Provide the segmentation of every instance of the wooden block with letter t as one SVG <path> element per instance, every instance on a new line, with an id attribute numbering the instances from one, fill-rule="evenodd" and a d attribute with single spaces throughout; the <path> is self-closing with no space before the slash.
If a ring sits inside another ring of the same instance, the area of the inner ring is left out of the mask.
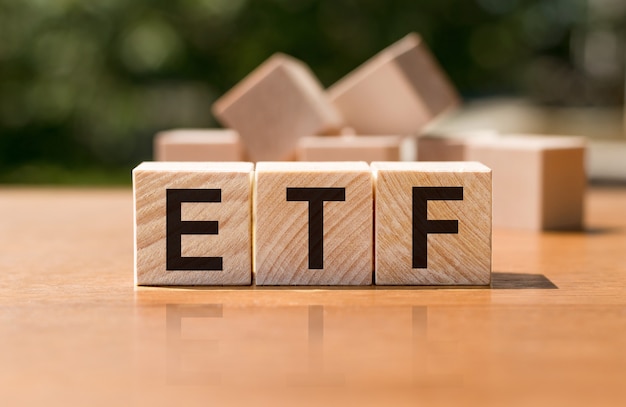
<path id="1" fill-rule="evenodd" d="M 301 61 L 283 54 L 275 54 L 214 103 L 213 112 L 221 123 L 238 131 L 247 151 L 247 155 L 252 161 L 287 160 L 295 158 L 298 139 L 305 136 L 338 132 L 343 124 L 340 114 L 329 101 L 321 85 L 309 68 Z"/>
<path id="2" fill-rule="evenodd" d="M 489 285 L 491 276 L 491 170 L 482 164 L 474 162 L 375 162 L 371 164 L 375 185 L 375 284 L 380 285 Z"/>
<path id="3" fill-rule="evenodd" d="M 343 78 L 328 89 L 329 98 L 342 114 L 348 126 L 354 128 L 357 134 L 413 134 L 421 129 L 436 116 L 458 105 L 459 99 L 456 91 L 420 36 L 414 33 L 408 35 L 384 50 Z"/>
<path id="4" fill-rule="evenodd" d="M 370 285 L 372 281 L 372 266 L 373 246 L 372 233 L 373 211 L 372 184 L 370 167 L 364 162 L 263 162 L 257 164 L 255 175 L 254 224 L 255 246 L 254 266 L 257 285 Z"/>
<path id="5" fill-rule="evenodd" d="M 143 285 L 250 285 L 252 277 L 252 255 L 251 232 L 253 164 L 240 162 L 202 163 L 166 162 L 144 162 L 133 170 L 133 182 L 135 225 L 135 284 Z"/>

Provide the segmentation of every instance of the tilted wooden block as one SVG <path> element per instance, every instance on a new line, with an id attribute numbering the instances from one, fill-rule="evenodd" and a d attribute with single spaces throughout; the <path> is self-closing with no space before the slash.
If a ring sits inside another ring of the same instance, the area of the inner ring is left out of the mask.
<path id="1" fill-rule="evenodd" d="M 322 163 L 300 162 L 263 162 L 257 164 L 254 206 L 255 212 L 255 261 L 256 285 L 368 285 L 372 283 L 372 230 L 373 214 L 372 181 L 369 166 L 363 162 L 332 162 Z"/>
<path id="2" fill-rule="evenodd" d="M 252 276 L 251 211 L 253 163 L 208 163 L 144 162 L 133 170 L 133 178 L 135 225 L 135 284 L 140 285 L 250 285 Z"/>
<path id="3" fill-rule="evenodd" d="M 298 160 L 303 161 L 364 161 L 368 162 L 377 161 L 396 161 L 400 160 L 400 150 L 403 138 L 399 136 L 309 136 L 301 139 L 299 144 L 298 155 Z"/>
<path id="4" fill-rule="evenodd" d="M 493 169 L 493 227 L 516 228 L 536 230 L 561 229 L 577 230 L 582 228 L 586 180 L 584 164 L 585 142 L 583 138 L 558 136 L 508 136 L 506 137 L 468 141 L 466 145 L 466 159 L 480 161 Z"/>
<path id="5" fill-rule="evenodd" d="M 491 170 L 479 162 L 375 162 L 371 164 L 375 185 L 375 283 L 381 285 L 489 285 L 491 276 Z"/>
<path id="6" fill-rule="evenodd" d="M 228 129 L 177 129 L 158 133 L 155 137 L 154 142 L 154 155 L 156 161 L 243 161 L 243 152 L 238 133 L 236 131 Z"/>
<path id="7" fill-rule="evenodd" d="M 299 137 L 336 132 L 343 126 L 342 119 L 339 113 L 328 100 L 320 84 L 308 67 L 300 61 L 282 54 L 275 54 L 213 104 L 213 112 L 221 123 L 238 131 L 244 144 L 248 155 L 252 161 L 271 160 L 288 160 L 294 158 Z"/>
<path id="8" fill-rule="evenodd" d="M 358 134 L 411 134 L 416 132 L 437 115 L 457 105 L 459 101 L 457 93 L 420 37 L 416 34 L 410 34 L 381 52 L 332 86 L 327 92 L 330 99 L 343 115 L 347 125 L 353 127 Z"/>

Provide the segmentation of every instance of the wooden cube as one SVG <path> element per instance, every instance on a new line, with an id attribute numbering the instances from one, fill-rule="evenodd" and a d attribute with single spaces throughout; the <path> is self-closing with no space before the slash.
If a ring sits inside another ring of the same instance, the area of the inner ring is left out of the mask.
<path id="1" fill-rule="evenodd" d="M 420 37 L 414 33 L 405 37 L 381 52 L 329 88 L 328 95 L 333 104 L 339 109 L 347 124 L 355 129 L 358 134 L 413 134 L 439 114 L 459 104 L 459 98 L 454 88 Z"/>
<path id="2" fill-rule="evenodd" d="M 417 161 L 464 161 L 465 153 L 465 140 L 457 138 L 425 135 L 416 138 L 417 156 Z"/>
<path id="3" fill-rule="evenodd" d="M 372 283 L 373 230 L 373 207 L 371 171 L 365 162 L 328 162 L 322 163 L 300 162 L 263 162 L 257 164 L 254 206 L 255 255 L 254 264 L 257 285 L 368 285 Z"/>
<path id="4" fill-rule="evenodd" d="M 417 161 L 466 161 L 466 143 L 473 140 L 489 140 L 501 136 L 496 130 L 488 129 L 479 129 L 477 130 L 470 130 L 438 132 L 430 132 L 416 137 L 416 153 Z"/>
<path id="5" fill-rule="evenodd" d="M 298 155 L 298 160 L 303 161 L 364 161 L 368 162 L 377 161 L 396 161 L 400 160 L 400 151 L 403 138 L 399 136 L 309 136 L 301 139 L 299 144 Z"/>
<path id="6" fill-rule="evenodd" d="M 243 161 L 243 155 L 242 146 L 237 132 L 229 129 L 175 129 L 177 130 L 164 131 L 157 134 L 154 140 L 154 155 L 156 161 Z"/>
<path id="7" fill-rule="evenodd" d="M 379 285 L 489 285 L 491 273 L 491 170 L 482 164 L 473 162 L 373 162 L 371 166 L 375 182 L 375 283 Z"/>
<path id="8" fill-rule="evenodd" d="M 466 158 L 484 163 L 493 169 L 493 227 L 530 229 L 531 230 L 577 230 L 582 228 L 586 180 L 584 163 L 585 139 L 578 137 L 550 136 L 508 136 L 506 137 L 468 141 L 466 145 Z"/>
<path id="9" fill-rule="evenodd" d="M 133 181 L 135 224 L 135 284 L 143 285 L 250 285 L 252 276 L 251 211 L 253 163 L 216 163 L 144 162 L 133 170 Z"/>
<path id="10" fill-rule="evenodd" d="M 213 113 L 222 124 L 238 131 L 244 144 L 248 155 L 252 161 L 271 160 L 288 160 L 294 158 L 299 137 L 336 132 L 343 126 L 342 119 L 339 113 L 327 99 L 321 85 L 307 66 L 298 60 L 282 54 L 275 54 L 213 104 Z"/>

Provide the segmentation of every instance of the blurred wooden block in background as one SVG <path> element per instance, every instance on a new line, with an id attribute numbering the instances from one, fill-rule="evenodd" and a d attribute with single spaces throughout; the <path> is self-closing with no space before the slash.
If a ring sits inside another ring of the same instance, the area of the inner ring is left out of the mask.
<path id="1" fill-rule="evenodd" d="M 254 161 L 277 160 L 289 160 L 295 157 L 298 139 L 305 136 L 338 132 L 343 125 L 341 115 L 328 100 L 321 85 L 309 68 L 301 61 L 282 54 L 275 54 L 214 103 L 213 112 L 217 119 L 224 125 L 238 131 L 250 159 Z"/>
<path id="2" fill-rule="evenodd" d="M 416 138 L 416 153 L 417 161 L 465 161 L 465 141 L 462 139 L 438 136 L 424 135 Z"/>
<path id="3" fill-rule="evenodd" d="M 455 89 L 419 35 L 412 33 L 379 53 L 329 88 L 328 96 L 344 117 L 347 125 L 353 127 L 358 134 L 397 134 L 402 135 L 413 134 L 439 114 L 458 105 L 459 99 Z"/>
<path id="4" fill-rule="evenodd" d="M 236 131 L 228 129 L 176 129 L 158 133 L 155 137 L 154 142 L 154 156 L 156 161 L 243 161 L 243 152 L 238 133 Z"/>
<path id="5" fill-rule="evenodd" d="M 255 215 L 255 272 L 257 285 L 372 285 L 372 270 L 373 242 L 372 235 L 373 213 L 372 180 L 369 166 L 363 162 L 263 162 L 257 164 L 254 205 Z"/>
<path id="6" fill-rule="evenodd" d="M 466 152 L 465 145 L 469 140 L 478 140 L 495 138 L 500 136 L 497 131 L 489 129 L 480 129 L 478 130 L 471 130 L 440 133 L 431 133 L 421 134 L 416 137 L 416 153 L 417 161 L 465 161 Z"/>
<path id="7" fill-rule="evenodd" d="M 508 136 L 498 138 L 469 140 L 466 145 L 466 159 L 481 162 L 493 169 L 493 227 L 532 229 L 530 230 L 580 230 L 583 225 L 584 200 L 586 181 L 584 161 L 585 149 L 585 139 L 580 137 L 552 136 Z"/>
<path id="8" fill-rule="evenodd" d="M 303 161 L 364 161 L 368 162 L 377 161 L 396 161 L 400 160 L 400 151 L 403 139 L 401 136 L 388 136 L 313 136 L 305 137 L 300 140 L 298 152 L 298 160 Z"/>
<path id="9" fill-rule="evenodd" d="M 133 184 L 135 219 L 135 285 L 250 285 L 252 276 L 251 211 L 253 163 L 214 162 L 210 163 L 146 162 L 133 169 Z"/>
<path id="10" fill-rule="evenodd" d="M 375 185 L 375 285 L 490 285 L 491 268 L 491 170 L 482 164 L 473 162 L 375 162 L 371 164 Z"/>

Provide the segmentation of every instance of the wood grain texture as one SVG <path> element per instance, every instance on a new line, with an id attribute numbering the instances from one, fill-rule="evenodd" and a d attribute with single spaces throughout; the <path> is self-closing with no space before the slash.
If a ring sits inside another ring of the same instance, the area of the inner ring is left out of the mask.
<path id="1" fill-rule="evenodd" d="M 214 103 L 213 112 L 217 119 L 223 124 L 238 131 L 246 148 L 247 154 L 252 161 L 289 160 L 294 158 L 298 139 L 304 136 L 336 132 L 342 127 L 342 119 L 339 113 L 328 100 L 318 80 L 304 63 L 294 58 L 281 54 L 275 54 Z"/>
<path id="2" fill-rule="evenodd" d="M 516 228 L 535 230 L 545 230 L 582 229 L 583 223 L 584 199 L 586 186 L 585 165 L 585 142 L 583 138 L 559 136 L 524 136 L 520 135 L 488 139 L 467 140 L 466 149 L 466 159 L 482 162 L 493 169 L 493 200 L 494 206 L 493 221 L 495 227 Z"/>
<path id="3" fill-rule="evenodd" d="M 175 129 L 158 133 L 155 137 L 154 142 L 154 161 L 215 161 L 219 162 L 230 161 L 243 161 L 243 149 L 237 132 L 229 129 Z"/>
<path id="4" fill-rule="evenodd" d="M 514 406 L 623 407 L 626 403 L 624 376 L 626 369 L 626 227 L 626 187 L 589 187 L 585 215 L 587 230 L 556 233 L 494 228 L 492 286 L 472 289 L 374 286 L 341 288 L 229 287 L 134 287 L 133 282 L 133 196 L 130 188 L 5 187 L 0 186 L 0 248 L 0 360 L 1 399 L 4 406 L 183 406 L 429 406 Z"/>
<path id="5" fill-rule="evenodd" d="M 410 34 L 384 50 L 343 78 L 328 89 L 329 98 L 342 114 L 348 126 L 353 127 L 358 134 L 414 134 L 437 115 L 456 106 L 460 101 L 454 88 L 418 34 Z"/>
<path id="6" fill-rule="evenodd" d="M 367 285 L 372 283 L 372 227 L 373 208 L 371 171 L 365 162 L 294 163 L 276 162 L 263 162 L 257 164 L 255 175 L 254 219 L 255 253 L 254 265 L 257 285 Z M 323 203 L 323 269 L 311 269 L 310 232 L 309 216 L 312 203 L 303 201 L 287 201 L 287 188 L 345 188 L 344 201 L 328 201 Z"/>
<path id="7" fill-rule="evenodd" d="M 466 162 L 395 162 L 375 162 L 371 165 L 375 181 L 375 284 L 380 285 L 489 285 L 491 276 L 491 170 L 480 163 Z M 427 234 L 427 263 L 414 268 L 415 254 L 412 248 L 417 235 L 414 229 L 414 222 L 417 212 L 414 208 L 416 200 L 413 195 L 414 187 L 462 187 L 462 200 L 438 199 L 428 200 L 426 204 L 426 216 L 429 222 L 435 221 L 458 220 L 458 233 L 431 232 Z"/>
<path id="8" fill-rule="evenodd" d="M 140 285 L 250 285 L 252 280 L 251 249 L 251 211 L 253 163 L 190 163 L 168 162 L 147 162 L 141 164 L 133 170 L 135 225 L 135 284 Z M 218 221 L 218 234 L 182 235 L 180 256 L 185 257 L 222 257 L 222 270 L 170 270 L 166 264 L 168 231 L 166 218 L 172 215 L 167 206 L 167 191 L 175 189 L 219 189 L 221 196 L 219 202 L 181 202 L 180 220 L 184 222 Z"/>
<path id="9" fill-rule="evenodd" d="M 298 154 L 298 160 L 303 161 L 363 161 L 367 162 L 378 161 L 396 161 L 400 160 L 400 149 L 402 144 L 403 138 L 399 136 L 385 136 L 311 136 L 302 138 L 299 143 Z"/>

